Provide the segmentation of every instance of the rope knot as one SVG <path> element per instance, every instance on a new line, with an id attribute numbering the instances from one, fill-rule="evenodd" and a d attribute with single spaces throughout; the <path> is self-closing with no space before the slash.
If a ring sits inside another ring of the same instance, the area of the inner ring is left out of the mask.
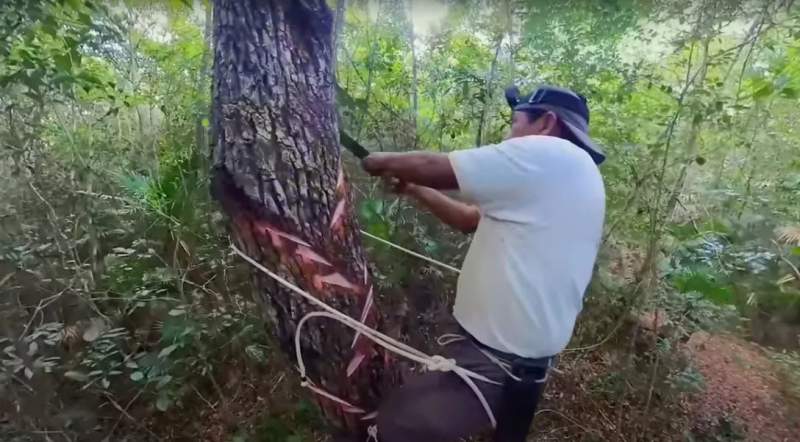
<path id="1" fill-rule="evenodd" d="M 373 425 L 368 427 L 367 431 L 368 437 L 367 441 L 373 441 L 377 442 L 378 440 L 378 430 L 377 425 Z"/>
<path id="2" fill-rule="evenodd" d="M 435 371 L 449 372 L 454 370 L 457 367 L 455 359 L 449 359 L 442 357 L 444 356 L 436 355 L 432 356 L 430 361 L 427 365 L 428 370 Z"/>

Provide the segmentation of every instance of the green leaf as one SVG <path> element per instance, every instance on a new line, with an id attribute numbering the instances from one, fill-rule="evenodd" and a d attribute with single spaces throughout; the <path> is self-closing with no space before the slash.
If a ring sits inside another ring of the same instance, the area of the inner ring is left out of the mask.
<path id="1" fill-rule="evenodd" d="M 77 371 L 68 371 L 63 375 L 67 378 L 73 380 L 82 382 L 87 380 L 88 376 L 85 374 L 81 372 Z"/>
<path id="2" fill-rule="evenodd" d="M 790 254 L 796 256 L 800 256 L 800 246 L 795 246 L 790 249 Z"/>
<path id="3" fill-rule="evenodd" d="M 781 96 L 786 97 L 784 98 L 795 99 L 800 98 L 800 93 L 799 95 L 798 91 L 793 88 L 789 87 L 784 87 L 781 91 Z"/>
<path id="4" fill-rule="evenodd" d="M 263 362 L 267 359 L 265 353 L 261 347 L 257 344 L 250 344 L 245 349 L 246 354 L 253 359 L 258 362 Z"/>
<path id="5" fill-rule="evenodd" d="M 92 20 L 90 15 L 86 13 L 82 12 L 78 14 L 78 18 L 81 23 L 87 26 L 91 26 L 92 24 Z"/>
<path id="6" fill-rule="evenodd" d="M 770 95 L 773 91 L 773 86 L 770 84 L 765 84 L 765 85 L 758 89 L 753 93 L 752 98 L 755 99 L 766 97 Z"/>
<path id="7" fill-rule="evenodd" d="M 179 348 L 179 344 L 173 344 L 161 350 L 158 355 L 159 358 L 164 358 L 168 356 L 178 348 Z"/>
<path id="8" fill-rule="evenodd" d="M 166 375 L 162 377 L 161 378 L 157 383 L 157 388 L 162 388 L 166 386 L 172 380 L 172 376 L 170 375 Z"/>
<path id="9" fill-rule="evenodd" d="M 55 55 L 53 59 L 56 67 L 60 70 L 64 71 L 68 71 L 72 67 L 72 63 L 69 55 L 63 53 Z"/>
<path id="10" fill-rule="evenodd" d="M 158 397 L 156 401 L 156 407 L 158 410 L 163 412 L 167 410 L 171 404 L 171 400 L 170 399 L 167 395 L 163 394 Z"/>
<path id="11" fill-rule="evenodd" d="M 201 123 L 203 127 L 207 127 L 209 126 L 209 122 L 208 118 L 203 118 L 201 122 Z"/>
<path id="12" fill-rule="evenodd" d="M 144 374 L 140 371 L 136 371 L 130 375 L 131 380 L 135 381 L 139 381 L 143 379 L 144 378 Z"/>

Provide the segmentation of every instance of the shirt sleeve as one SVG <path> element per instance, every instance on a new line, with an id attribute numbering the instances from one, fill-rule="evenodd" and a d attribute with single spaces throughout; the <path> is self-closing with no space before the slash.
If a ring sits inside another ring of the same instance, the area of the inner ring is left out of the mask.
<path id="1" fill-rule="evenodd" d="M 500 211 L 513 210 L 525 201 L 535 189 L 544 169 L 540 156 L 537 152 L 540 148 L 537 140 L 510 139 L 498 144 L 452 152 L 449 157 L 453 169 L 461 192 L 464 197 L 478 206 L 482 213 L 492 215 Z"/>

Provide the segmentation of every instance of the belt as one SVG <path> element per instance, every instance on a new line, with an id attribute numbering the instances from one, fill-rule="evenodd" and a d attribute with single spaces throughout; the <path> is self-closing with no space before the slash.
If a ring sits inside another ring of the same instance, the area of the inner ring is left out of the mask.
<path id="1" fill-rule="evenodd" d="M 461 327 L 460 333 L 467 337 L 468 339 L 478 347 L 490 353 L 497 358 L 510 365 L 523 365 L 529 367 L 550 368 L 556 363 L 556 356 L 551 356 L 534 358 L 524 357 L 498 350 L 483 343 Z"/>

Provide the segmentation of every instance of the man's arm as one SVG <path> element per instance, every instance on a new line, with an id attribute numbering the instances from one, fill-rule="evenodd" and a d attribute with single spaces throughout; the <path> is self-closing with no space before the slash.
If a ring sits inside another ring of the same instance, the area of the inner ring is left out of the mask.
<path id="1" fill-rule="evenodd" d="M 403 182 L 416 184 L 435 189 L 451 190 L 458 189 L 458 182 L 454 171 L 447 154 L 421 151 L 400 153 L 373 153 L 366 157 L 362 163 L 364 169 L 373 176 L 392 176 Z"/>
<path id="2" fill-rule="evenodd" d="M 405 193 L 414 197 L 425 207 L 445 223 L 455 229 L 465 233 L 471 233 L 476 230 L 481 216 L 479 209 L 475 206 L 463 203 L 455 200 L 434 189 L 422 186 L 411 184 L 406 184 Z"/>

